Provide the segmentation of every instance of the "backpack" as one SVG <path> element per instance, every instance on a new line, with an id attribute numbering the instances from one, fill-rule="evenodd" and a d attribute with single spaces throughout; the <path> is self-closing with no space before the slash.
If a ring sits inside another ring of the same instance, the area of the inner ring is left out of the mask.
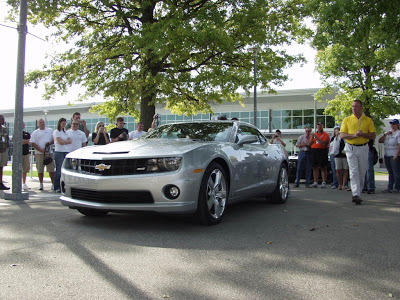
<path id="1" fill-rule="evenodd" d="M 2 153 L 6 151 L 8 149 L 9 145 L 9 141 L 8 130 L 7 128 L 0 125 L 0 153 Z"/>
<path id="2" fill-rule="evenodd" d="M 371 151 L 372 151 L 374 156 L 373 157 L 373 165 L 375 165 L 378 161 L 378 157 L 379 159 L 378 153 L 375 147 L 372 147 Z"/>

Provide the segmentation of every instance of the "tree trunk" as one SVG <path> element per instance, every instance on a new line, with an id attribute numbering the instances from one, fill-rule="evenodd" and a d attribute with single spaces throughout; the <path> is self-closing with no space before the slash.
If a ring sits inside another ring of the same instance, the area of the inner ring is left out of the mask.
<path id="1" fill-rule="evenodd" d="M 148 130 L 151 126 L 155 112 L 155 105 L 150 105 L 148 104 L 152 102 L 152 96 L 148 96 L 142 97 L 140 107 L 140 120 L 144 125 L 144 131 L 148 131 Z"/>

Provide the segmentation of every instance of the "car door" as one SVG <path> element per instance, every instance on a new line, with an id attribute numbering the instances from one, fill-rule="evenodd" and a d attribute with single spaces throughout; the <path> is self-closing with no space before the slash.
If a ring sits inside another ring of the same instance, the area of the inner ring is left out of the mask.
<path id="1" fill-rule="evenodd" d="M 268 181 L 269 170 L 272 166 L 272 162 L 268 155 L 267 149 L 268 143 L 265 138 L 256 128 L 250 126 L 242 125 L 238 129 L 235 142 L 238 142 L 245 136 L 251 135 L 257 138 L 257 142 L 238 145 L 238 150 L 240 154 L 239 174 L 237 182 L 237 195 L 242 197 L 244 196 L 248 196 L 265 192 Z"/>

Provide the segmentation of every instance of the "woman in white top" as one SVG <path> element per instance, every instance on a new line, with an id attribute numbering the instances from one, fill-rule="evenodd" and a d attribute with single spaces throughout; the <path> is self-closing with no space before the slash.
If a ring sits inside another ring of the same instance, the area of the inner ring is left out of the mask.
<path id="1" fill-rule="evenodd" d="M 389 122 L 392 129 L 384 133 L 384 135 L 379 139 L 379 143 L 384 143 L 384 156 L 385 164 L 389 174 L 389 180 L 387 189 L 383 190 L 384 193 L 390 192 L 391 193 L 399 193 L 400 187 L 400 159 L 399 155 L 400 151 L 400 139 L 399 120 L 395 119 Z"/>
<path id="2" fill-rule="evenodd" d="M 66 118 L 60 118 L 58 122 L 57 129 L 53 133 L 54 142 L 55 148 L 54 157 L 56 168 L 55 176 L 54 181 L 54 189 L 56 193 L 60 193 L 60 186 L 61 168 L 65 157 L 69 152 L 69 145 L 72 141 L 68 136 L 65 130 L 66 122 Z"/>

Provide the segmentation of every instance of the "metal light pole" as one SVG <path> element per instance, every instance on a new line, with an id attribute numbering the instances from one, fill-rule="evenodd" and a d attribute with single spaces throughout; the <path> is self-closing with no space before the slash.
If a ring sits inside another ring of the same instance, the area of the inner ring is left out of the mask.
<path id="1" fill-rule="evenodd" d="M 253 52 L 254 56 L 254 116 L 253 125 L 257 127 L 257 53 L 259 49 L 258 47 L 252 47 L 254 48 L 250 48 L 249 51 Z"/>
<path id="2" fill-rule="evenodd" d="M 24 78 L 25 60 L 25 51 L 27 27 L 27 18 L 28 0 L 20 0 L 20 18 L 17 28 L 19 35 L 18 47 L 17 68 L 16 88 L 15 109 L 14 122 L 13 145 L 12 181 L 12 193 L 5 193 L 5 200 L 29 200 L 29 193 L 25 192 L 22 192 L 22 153 L 23 109 Z"/>

